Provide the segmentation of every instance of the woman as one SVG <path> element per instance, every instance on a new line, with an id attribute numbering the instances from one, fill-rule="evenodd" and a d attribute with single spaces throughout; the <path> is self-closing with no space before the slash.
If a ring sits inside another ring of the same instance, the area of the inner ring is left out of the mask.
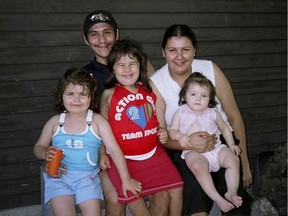
<path id="1" fill-rule="evenodd" d="M 167 64 L 157 71 L 150 77 L 152 81 L 151 85 L 157 96 L 157 103 L 156 103 L 159 121 L 161 125 L 166 124 L 168 129 L 173 115 L 178 108 L 179 92 L 185 80 L 195 71 L 202 72 L 215 85 L 218 104 L 217 108 L 223 118 L 231 127 L 235 136 L 240 141 L 239 145 L 242 151 L 241 156 L 243 179 L 243 187 L 246 188 L 252 184 L 252 176 L 247 155 L 246 139 L 244 123 L 237 105 L 229 82 L 219 67 L 211 61 L 194 59 L 196 53 L 197 41 L 194 32 L 186 25 L 172 25 L 165 32 L 162 43 L 162 52 Z M 170 140 L 163 146 L 168 149 L 179 150 L 170 152 L 173 160 L 182 175 L 184 182 L 184 192 L 183 215 L 207 215 L 212 205 L 212 201 L 205 195 L 197 181 L 186 165 L 184 160 L 180 158 L 182 150 L 192 150 L 200 152 L 204 152 L 210 150 L 215 142 L 215 137 L 205 132 L 196 132 L 190 135 L 191 140 L 190 147 L 183 149 L 178 142 Z M 217 172 L 215 178 L 218 175 L 222 176 L 221 182 L 224 182 L 223 176 L 222 172 Z"/>

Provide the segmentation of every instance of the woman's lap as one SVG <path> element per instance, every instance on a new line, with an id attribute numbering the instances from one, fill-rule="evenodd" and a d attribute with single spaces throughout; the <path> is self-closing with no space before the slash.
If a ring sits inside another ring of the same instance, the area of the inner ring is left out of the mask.
<path id="1" fill-rule="evenodd" d="M 184 182 L 183 195 L 183 216 L 190 215 L 194 213 L 203 212 L 208 212 L 212 209 L 213 202 L 205 193 L 201 187 L 197 180 L 193 174 L 189 169 L 186 164 L 185 160 L 180 157 L 181 151 L 175 152 L 172 156 L 173 160 L 181 175 Z M 250 214 L 252 199 L 251 197 L 242 186 L 243 184 L 240 178 L 240 183 L 238 193 L 243 199 L 243 204 L 240 208 L 232 210 L 234 212 L 238 214 L 248 215 Z M 221 168 L 219 171 L 211 173 L 215 186 L 220 195 L 223 197 L 227 190 L 225 179 L 225 169 Z"/>

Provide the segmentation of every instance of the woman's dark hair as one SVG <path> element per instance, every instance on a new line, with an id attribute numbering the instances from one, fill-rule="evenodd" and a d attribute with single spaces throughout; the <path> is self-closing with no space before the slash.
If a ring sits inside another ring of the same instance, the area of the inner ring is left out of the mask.
<path id="1" fill-rule="evenodd" d="M 127 55 L 131 58 L 136 57 L 140 64 L 140 74 L 138 79 L 137 82 L 141 82 L 145 88 L 149 91 L 153 91 L 150 85 L 149 84 L 149 80 L 147 74 L 147 58 L 146 54 L 142 51 L 142 49 L 141 45 L 137 42 L 130 39 L 121 39 L 123 40 L 118 40 L 114 45 L 108 56 L 108 66 L 110 73 L 110 77 L 106 84 L 106 88 L 111 88 L 115 86 L 117 82 L 117 81 L 114 74 L 113 69 L 114 64 L 123 56 Z"/>
<path id="2" fill-rule="evenodd" d="M 83 90 L 87 91 L 88 94 L 91 99 L 90 105 L 89 109 L 94 109 L 96 104 L 95 101 L 94 93 L 97 87 L 95 79 L 94 80 L 93 75 L 88 73 L 85 69 L 81 68 L 82 69 L 74 68 L 69 68 L 59 81 L 57 86 L 54 92 L 55 100 L 55 110 L 59 112 L 62 112 L 66 110 L 63 103 L 63 95 L 66 88 L 70 83 L 74 85 L 79 85 L 83 87 Z"/>
<path id="3" fill-rule="evenodd" d="M 202 87 L 206 87 L 208 89 L 209 93 L 209 102 L 208 107 L 212 108 L 216 106 L 217 103 L 215 99 L 216 95 L 216 92 L 215 87 L 212 82 L 199 72 L 193 72 L 185 81 L 183 86 L 179 94 L 179 99 L 178 103 L 180 106 L 187 103 L 186 99 L 185 98 L 186 93 L 189 86 L 195 84 L 193 85 L 198 85 Z"/>
<path id="4" fill-rule="evenodd" d="M 186 25 L 174 24 L 167 28 L 164 34 L 162 42 L 162 49 L 165 49 L 165 47 L 167 43 L 168 39 L 175 36 L 175 37 L 180 36 L 187 37 L 189 38 L 191 42 L 195 49 L 197 46 L 197 41 L 196 37 L 194 33 L 190 27 Z"/>

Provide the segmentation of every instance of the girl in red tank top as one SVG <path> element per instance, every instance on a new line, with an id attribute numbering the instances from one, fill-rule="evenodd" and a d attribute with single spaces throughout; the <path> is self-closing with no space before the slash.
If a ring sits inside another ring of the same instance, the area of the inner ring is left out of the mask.
<path id="1" fill-rule="evenodd" d="M 183 182 L 176 168 L 165 151 L 159 143 L 163 144 L 167 141 L 168 137 L 167 131 L 159 126 L 155 109 L 156 97 L 150 86 L 146 71 L 146 57 L 138 43 L 130 40 L 119 40 L 114 46 L 110 53 L 108 60 L 108 65 L 110 68 L 111 76 L 106 89 L 103 94 L 100 107 L 101 113 L 109 122 L 117 141 L 125 156 L 131 177 L 142 183 L 142 193 L 137 197 L 131 193 L 124 197 L 121 188 L 121 181 L 117 170 L 111 159 L 110 161 L 111 167 L 107 172 L 118 194 L 118 203 L 129 204 L 129 209 L 133 215 L 151 215 L 149 208 L 145 205 L 142 197 L 153 194 L 168 191 L 170 198 L 170 215 L 174 216 L 178 216 L 182 214 L 182 194 Z"/>

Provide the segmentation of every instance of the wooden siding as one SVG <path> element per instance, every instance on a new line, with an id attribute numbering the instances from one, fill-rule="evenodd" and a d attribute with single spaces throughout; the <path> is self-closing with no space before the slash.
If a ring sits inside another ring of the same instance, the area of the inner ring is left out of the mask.
<path id="1" fill-rule="evenodd" d="M 178 0 L 113 1 L 109 0 L 102 1 L 90 0 L 83 1 L 71 0 L 52 1 L 42 0 L 0 0 L 0 135 L 1 139 L 0 152 L 0 210 L 15 207 L 36 204 L 40 203 L 40 192 L 39 163 L 32 153 L 33 146 L 44 124 L 52 114 L 53 103 L 52 92 L 59 78 L 67 68 L 74 66 L 82 66 L 91 59 L 91 52 L 84 43 L 82 37 L 82 23 L 87 13 L 95 9 L 106 9 L 112 12 L 116 19 L 120 28 L 120 37 L 130 37 L 141 42 L 150 59 L 157 69 L 164 64 L 160 45 L 165 28 L 175 23 L 188 24 L 196 33 L 199 43 L 197 54 L 198 58 L 210 59 L 219 65 L 230 80 L 246 125 L 247 133 L 249 157 L 253 158 L 258 152 L 275 148 L 279 144 L 287 143 L 287 0 Z"/>

